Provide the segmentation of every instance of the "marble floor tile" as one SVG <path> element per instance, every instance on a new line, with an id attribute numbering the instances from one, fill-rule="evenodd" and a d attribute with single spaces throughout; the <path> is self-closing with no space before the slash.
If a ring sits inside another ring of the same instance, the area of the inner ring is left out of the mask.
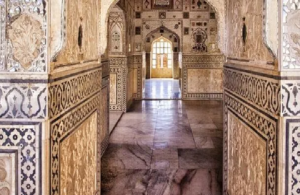
<path id="1" fill-rule="evenodd" d="M 103 157 L 101 165 L 102 175 L 102 194 L 107 195 L 141 195 L 145 194 L 150 195 L 220 195 L 222 183 L 222 156 L 223 134 L 222 103 L 214 101 L 189 101 L 185 102 L 177 100 L 157 100 L 155 101 L 136 101 L 126 114 L 124 114 L 111 135 L 108 148 Z"/>
<path id="2" fill-rule="evenodd" d="M 194 137 L 195 141 L 196 147 L 202 149 L 206 149 L 204 148 L 208 149 L 211 148 L 209 149 L 215 148 L 214 143 L 211 137 Z"/>
<path id="3" fill-rule="evenodd" d="M 179 168 L 186 169 L 210 169 L 221 168 L 222 166 L 222 149 L 180 149 L 178 150 L 179 158 Z"/>
<path id="4" fill-rule="evenodd" d="M 128 170 L 120 172 L 114 176 L 110 176 L 110 180 L 106 179 L 102 180 L 102 195 L 143 195 L 145 194 L 150 195 L 221 195 L 221 183 L 219 179 L 221 178 L 219 170 L 209 169 L 185 170 L 187 169 L 162 170 L 153 169 L 149 170 Z"/>
<path id="5" fill-rule="evenodd" d="M 152 155 L 151 168 L 154 169 L 178 169 L 178 150 L 173 148 L 167 148 L 163 149 L 154 149 Z"/>
<path id="6" fill-rule="evenodd" d="M 151 162 L 152 150 L 149 146 L 141 145 L 118 144 L 110 144 L 102 159 L 105 159 L 104 164 L 103 166 L 107 166 L 119 169 L 149 169 L 151 165 Z"/>

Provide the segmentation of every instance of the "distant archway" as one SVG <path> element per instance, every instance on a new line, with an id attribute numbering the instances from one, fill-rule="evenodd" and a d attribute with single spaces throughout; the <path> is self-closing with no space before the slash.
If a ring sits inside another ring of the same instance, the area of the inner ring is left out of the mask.
<path id="1" fill-rule="evenodd" d="M 172 78 L 173 76 L 173 63 L 174 65 L 173 58 L 173 45 L 171 41 L 166 38 L 162 36 L 152 42 L 151 50 L 150 71 L 151 78 Z"/>

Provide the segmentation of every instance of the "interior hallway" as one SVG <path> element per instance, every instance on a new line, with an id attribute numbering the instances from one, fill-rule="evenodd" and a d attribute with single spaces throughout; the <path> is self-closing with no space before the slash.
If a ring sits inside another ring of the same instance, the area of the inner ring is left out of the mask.
<path id="1" fill-rule="evenodd" d="M 135 102 L 131 110 L 124 115 L 113 132 L 110 139 L 110 144 L 102 159 L 102 194 L 116 195 L 139 194 L 158 195 L 162 194 L 166 195 L 171 194 L 196 195 L 200 194 L 207 195 L 216 195 L 221 194 L 222 178 L 222 102 L 212 101 L 188 101 L 184 102 L 175 100 L 169 100 L 167 101 L 143 101 Z"/>

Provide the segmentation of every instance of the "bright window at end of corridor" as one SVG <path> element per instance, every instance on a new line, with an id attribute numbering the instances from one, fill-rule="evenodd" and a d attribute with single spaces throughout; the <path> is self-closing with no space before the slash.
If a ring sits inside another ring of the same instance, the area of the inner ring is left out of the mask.
<path id="1" fill-rule="evenodd" d="M 169 68 L 171 69 L 173 65 L 173 57 L 172 44 L 170 41 L 163 37 L 161 37 L 159 38 L 153 42 L 152 47 L 152 68 L 156 69 L 157 68 Z"/>

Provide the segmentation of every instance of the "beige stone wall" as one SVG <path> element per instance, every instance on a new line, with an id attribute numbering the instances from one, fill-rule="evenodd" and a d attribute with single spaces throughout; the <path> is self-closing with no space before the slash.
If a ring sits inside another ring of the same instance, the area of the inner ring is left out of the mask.
<path id="1" fill-rule="evenodd" d="M 183 55 L 182 85 L 182 89 L 183 99 L 187 100 L 191 99 L 196 100 L 203 99 L 207 100 L 210 99 L 214 99 L 221 100 L 223 96 L 223 71 L 224 55 Z"/>
<path id="2" fill-rule="evenodd" d="M 257 62 L 251 64 L 255 66 L 263 64 L 260 66 L 268 64 L 266 62 L 273 63 L 275 59 L 272 54 L 272 53 L 265 44 L 264 37 L 264 1 L 257 0 L 253 1 L 241 0 L 235 1 L 228 1 L 227 8 L 227 14 L 228 18 L 227 27 L 228 40 L 227 45 L 227 54 L 230 60 L 231 59 L 239 60 L 243 59 L 250 62 Z"/>
<path id="3" fill-rule="evenodd" d="M 67 34 L 65 34 L 63 46 L 60 52 L 58 52 L 57 57 L 53 61 L 53 65 L 52 69 L 55 69 L 61 65 L 78 63 L 82 61 L 98 60 L 99 56 L 99 52 L 98 43 L 100 38 L 99 33 L 100 29 L 98 24 L 100 15 L 100 3 L 97 1 L 89 1 L 77 0 L 74 2 L 66 1 L 64 6 L 66 15 L 66 21 L 64 21 L 65 27 L 62 31 Z M 97 25 L 90 25 L 95 24 Z"/>

